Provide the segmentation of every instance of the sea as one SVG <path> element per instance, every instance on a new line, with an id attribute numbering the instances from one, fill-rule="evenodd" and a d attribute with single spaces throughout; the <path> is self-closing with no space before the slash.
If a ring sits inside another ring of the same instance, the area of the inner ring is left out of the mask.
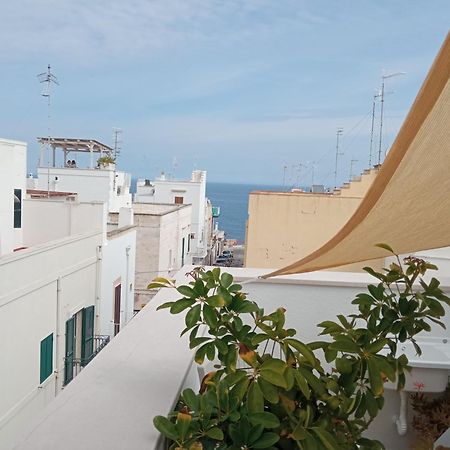
<path id="1" fill-rule="evenodd" d="M 286 190 L 286 187 L 273 185 L 255 184 L 238 184 L 211 182 L 207 182 L 206 191 L 207 196 L 211 201 L 213 206 L 220 206 L 220 216 L 217 220 L 219 229 L 224 231 L 227 239 L 234 239 L 243 244 L 245 240 L 245 229 L 248 216 L 248 204 L 249 194 L 251 191 L 262 190 L 281 191 Z M 136 181 L 133 177 L 131 185 L 131 192 L 136 193 Z"/>
<path id="2" fill-rule="evenodd" d="M 246 184 L 235 184 L 227 183 L 207 182 L 206 190 L 207 196 L 211 201 L 212 205 L 220 207 L 220 216 L 217 220 L 219 229 L 224 231 L 227 239 L 234 239 L 243 244 L 245 240 L 245 234 L 246 222 L 248 218 L 248 207 L 249 193 L 258 190 L 268 190 L 275 191 L 286 190 L 286 187 L 270 185 Z"/>

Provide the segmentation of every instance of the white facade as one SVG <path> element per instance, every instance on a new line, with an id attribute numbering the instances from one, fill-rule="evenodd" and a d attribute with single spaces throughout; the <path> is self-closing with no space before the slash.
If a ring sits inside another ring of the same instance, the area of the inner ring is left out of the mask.
<path id="1" fill-rule="evenodd" d="M 43 194 L 38 192 L 26 193 L 26 144 L 0 140 L 0 188 L 0 238 L 3 248 L 0 258 L 0 352 L 3 362 L 0 367 L 0 449 L 9 450 L 23 433 L 24 426 L 60 392 L 96 354 L 133 316 L 134 272 L 136 237 L 130 209 L 121 208 L 124 218 L 121 227 L 113 231 L 107 231 L 108 200 L 80 202 L 77 195 L 60 194 L 69 186 L 55 186 L 49 197 L 31 198 Z M 20 232 L 15 234 L 14 195 L 16 189 L 21 189 Z M 67 168 L 62 170 L 73 170 L 71 182 L 85 188 L 88 182 L 82 177 L 76 181 L 75 173 L 81 170 Z M 94 176 L 90 180 L 103 178 Z"/>
<path id="2" fill-rule="evenodd" d="M 115 165 L 111 165 L 105 168 L 91 169 L 62 167 L 58 168 L 50 167 L 51 168 L 39 167 L 37 171 L 38 178 L 37 183 L 37 189 L 55 191 L 72 192 L 77 193 L 80 201 L 101 201 L 107 203 L 109 211 L 114 212 L 118 212 L 121 207 L 131 207 L 131 195 L 129 191 L 131 180 L 130 174 L 123 172 L 118 172 L 114 170 Z"/>
<path id="3" fill-rule="evenodd" d="M 1 450 L 9 450 L 18 439 L 23 436 L 23 429 L 56 395 L 62 388 L 64 377 L 64 359 L 66 352 L 65 331 L 66 321 L 75 315 L 80 315 L 83 309 L 96 304 L 100 292 L 99 277 L 101 268 L 96 249 L 102 244 L 102 236 L 100 232 L 92 233 L 58 240 L 0 258 L 0 352 L 2 359 L 0 366 L 0 446 Z M 46 379 L 41 381 L 42 361 L 42 351 L 41 347 L 43 340 L 52 335 L 51 353 L 52 367 Z M 77 342 L 82 338 L 79 334 Z"/>
<path id="4" fill-rule="evenodd" d="M 25 195 L 26 187 L 26 157 L 27 147 L 26 143 L 12 140 L 0 139 L 0 245 L 0 256 L 12 252 L 14 249 L 22 246 L 22 232 L 23 226 L 21 212 L 18 211 L 14 212 L 14 208 L 20 206 Z M 14 219 L 16 214 L 16 222 Z"/>
<path id="5" fill-rule="evenodd" d="M 191 180 L 169 180 L 162 176 L 151 183 L 146 180 L 138 180 L 135 201 L 142 203 L 167 203 L 192 204 L 192 219 L 191 228 L 193 235 L 193 239 L 191 239 L 191 254 L 194 262 L 202 262 L 207 255 L 206 220 L 206 210 L 207 206 L 206 191 L 206 171 L 194 170 L 192 174 Z"/>
<path id="6" fill-rule="evenodd" d="M 190 238 L 191 230 L 191 205 L 133 203 L 134 223 L 136 234 L 136 260 L 135 293 L 135 309 L 140 310 L 142 306 L 146 304 L 153 295 L 146 287 L 156 276 L 171 276 L 180 269 L 183 265 L 192 263 L 189 253 L 192 242 Z M 120 223 L 120 216 L 116 214 L 110 214 L 111 222 L 115 224 Z"/>
<path id="7" fill-rule="evenodd" d="M 102 249 L 101 289 L 99 311 L 100 320 L 99 327 L 99 334 L 104 335 L 113 336 L 133 318 L 134 310 L 135 271 L 136 249 L 136 227 L 128 226 L 108 232 L 107 236 L 107 240 Z"/>

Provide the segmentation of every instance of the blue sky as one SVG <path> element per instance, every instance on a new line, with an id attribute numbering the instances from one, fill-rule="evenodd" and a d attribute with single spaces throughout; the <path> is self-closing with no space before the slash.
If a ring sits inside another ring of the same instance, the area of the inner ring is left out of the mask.
<path id="1" fill-rule="evenodd" d="M 61 84 L 54 89 L 51 126 L 53 135 L 96 139 L 111 145 L 114 126 L 123 129 L 123 147 L 118 166 L 136 176 L 152 178 L 164 170 L 178 177 L 187 177 L 193 168 L 207 169 L 209 180 L 269 184 L 281 184 L 285 173 L 286 184 L 311 184 L 314 169 L 314 183 L 333 184 L 335 135 L 338 127 L 344 127 L 341 149 L 344 153 L 339 160 L 338 181 L 347 181 L 352 161 L 354 174 L 368 166 L 372 96 L 379 88 L 382 71 L 405 71 L 406 75 L 388 80 L 385 108 L 385 129 L 383 151 L 391 144 L 449 28 L 450 4 L 447 0 L 355 0 L 351 1 L 299 0 L 19 0 L 1 5 L 0 52 L 0 136 L 29 142 L 29 169 L 35 169 L 38 151 L 36 136 L 45 135 L 47 127 L 45 99 L 41 96 L 36 74 L 45 71 L 49 62 Z"/>

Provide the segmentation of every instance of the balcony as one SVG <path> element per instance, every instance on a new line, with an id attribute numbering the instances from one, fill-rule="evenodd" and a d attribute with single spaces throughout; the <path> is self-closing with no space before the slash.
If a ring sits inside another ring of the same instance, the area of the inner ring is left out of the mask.
<path id="1" fill-rule="evenodd" d="M 70 383 L 81 371 L 85 367 L 89 364 L 92 360 L 110 341 L 110 336 L 106 335 L 99 335 L 93 337 L 93 351 L 91 355 L 87 358 L 64 358 L 64 386 Z"/>
<path id="2" fill-rule="evenodd" d="M 188 336 L 178 337 L 184 326 L 184 318 L 182 314 L 174 316 L 165 311 L 156 311 L 157 306 L 178 296 L 174 290 L 162 289 L 154 298 L 115 338 L 49 406 L 43 414 L 37 415 L 22 443 L 17 446 L 16 450 L 57 450 L 63 445 L 66 450 L 93 449 L 123 450 L 158 449 L 163 448 L 161 437 L 152 424 L 152 418 L 159 414 L 165 414 L 173 408 L 181 390 L 189 386 L 195 390 L 199 388 L 199 377 L 197 366 L 192 364 L 193 354 L 188 348 Z M 316 340 L 318 331 L 316 324 L 323 320 L 355 311 L 351 301 L 356 294 L 365 290 L 366 285 L 375 281 L 368 273 L 320 272 L 262 280 L 257 278 L 261 273 L 261 269 L 226 268 L 238 282 L 246 282 L 243 289 L 269 312 L 283 305 L 287 311 L 287 325 L 297 329 L 299 338 L 308 341 Z M 398 394 L 393 391 L 387 393 L 385 408 L 372 424 L 366 436 L 381 439 L 388 450 L 408 450 L 414 437 L 411 429 L 406 436 L 399 436 L 393 416 L 399 413 L 400 402 Z M 185 274 L 191 267 L 186 267 L 176 276 L 177 284 L 186 282 Z M 443 337 L 447 331 L 437 328 L 431 334 L 435 337 Z M 450 280 L 445 281 L 439 274 L 445 291 L 450 291 Z M 446 325 L 450 327 L 450 319 L 447 312 Z"/>

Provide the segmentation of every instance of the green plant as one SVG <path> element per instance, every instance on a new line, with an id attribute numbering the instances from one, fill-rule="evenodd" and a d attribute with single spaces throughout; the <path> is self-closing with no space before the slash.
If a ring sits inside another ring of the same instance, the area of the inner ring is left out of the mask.
<path id="1" fill-rule="evenodd" d="M 110 155 L 102 155 L 102 156 L 98 158 L 97 163 L 100 166 L 104 165 L 103 166 L 111 164 L 115 164 L 115 158 Z"/>
<path id="2" fill-rule="evenodd" d="M 184 333 L 190 333 L 190 348 L 195 350 L 195 362 L 201 364 L 206 359 L 213 361 L 215 370 L 204 376 L 199 394 L 188 388 L 182 392 L 177 409 L 166 417 L 154 417 L 154 426 L 170 440 L 170 449 L 258 449 L 269 448 L 313 450 L 384 449 L 381 442 L 362 437 L 363 433 L 383 407 L 384 381 L 397 381 L 399 389 L 404 385 L 408 361 L 405 355 L 397 356 L 397 343 L 411 340 L 420 352 L 414 337 L 422 331 L 430 331 L 432 322 L 445 326 L 438 320 L 445 314 L 442 304 L 450 301 L 439 288 L 439 282 L 433 278 L 428 284 L 420 279 L 420 289 L 413 289 L 413 283 L 428 270 L 435 267 L 419 259 L 409 257 L 401 264 L 399 260 L 381 273 L 366 268 L 380 283 L 368 286 L 368 292 L 358 294 L 352 302 L 359 310 L 350 316 L 339 315 L 337 321 L 324 321 L 318 325 L 328 340 L 306 343 L 295 338 L 296 330 L 285 327 L 285 308 L 279 308 L 268 315 L 254 302 L 247 299 L 240 285 L 233 282 L 233 277 L 217 268 L 206 271 L 198 268 L 191 273 L 193 280 L 187 285 L 176 287 L 171 280 L 156 278 L 149 288 L 174 287 L 183 298 L 162 305 L 157 309 L 168 308 L 173 315 L 186 311 Z M 322 352 L 326 363 L 317 358 Z"/>

